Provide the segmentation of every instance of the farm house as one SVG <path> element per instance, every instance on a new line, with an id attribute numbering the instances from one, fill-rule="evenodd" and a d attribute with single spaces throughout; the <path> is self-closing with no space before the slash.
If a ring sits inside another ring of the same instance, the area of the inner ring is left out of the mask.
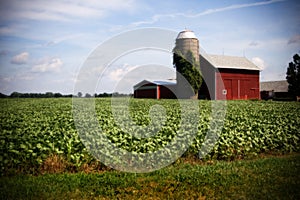
<path id="1" fill-rule="evenodd" d="M 203 78 L 203 82 L 198 93 L 198 98 L 201 99 L 222 100 L 245 99 L 259 99 L 260 97 L 259 83 L 260 69 L 253 63 L 244 57 L 217 55 L 210 55 L 203 52 L 199 53 L 199 42 L 193 31 L 186 30 L 181 32 L 177 35 L 175 48 L 180 50 L 183 55 L 186 55 L 189 51 L 194 55 L 196 62 L 200 63 L 200 68 Z M 158 98 L 156 99 L 173 97 L 168 90 L 160 89 L 165 88 L 163 83 L 159 84 L 154 81 L 142 81 L 134 86 L 134 98 Z M 176 83 L 171 83 L 175 86 L 176 86 Z M 177 87 L 179 84 L 177 81 Z M 149 89 L 150 85 L 152 89 Z M 179 88 L 174 87 L 178 90 Z"/>

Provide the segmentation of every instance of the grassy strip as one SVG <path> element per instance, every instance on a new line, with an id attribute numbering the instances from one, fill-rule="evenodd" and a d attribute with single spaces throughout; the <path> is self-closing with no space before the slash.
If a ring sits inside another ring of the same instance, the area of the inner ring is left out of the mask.
<path id="1" fill-rule="evenodd" d="M 191 164 L 179 163 L 151 173 L 143 174 L 136 174 L 113 171 L 91 174 L 82 173 L 70 174 L 49 174 L 37 176 L 21 175 L 9 177 L 1 177 L 0 182 L 0 196 L 4 199 L 216 199 L 300 199 L 300 154 L 294 154 L 286 156 L 262 158 L 255 160 L 244 160 L 231 162 L 217 161 L 213 164 Z"/>

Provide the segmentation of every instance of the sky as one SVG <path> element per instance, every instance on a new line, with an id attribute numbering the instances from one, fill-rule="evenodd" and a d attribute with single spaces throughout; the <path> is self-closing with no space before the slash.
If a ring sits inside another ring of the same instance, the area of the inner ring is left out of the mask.
<path id="1" fill-rule="evenodd" d="M 215 54 L 237 56 L 244 56 L 262 69 L 260 75 L 260 81 L 284 80 L 287 66 L 292 60 L 293 55 L 300 52 L 300 2 L 296 0 L 230 0 L 226 1 L 212 0 L 187 0 L 183 1 L 165 0 L 113 0 L 107 1 L 99 0 L 54 0 L 50 1 L 36 0 L 0 0 L 0 92 L 6 94 L 14 92 L 58 92 L 64 94 L 71 94 L 78 83 L 81 70 L 95 50 L 107 42 L 113 41 L 120 36 L 133 31 L 151 28 L 166 30 L 176 33 L 173 40 L 175 45 L 176 34 L 185 29 L 192 30 L 198 38 L 202 50 L 209 54 Z M 92 74 L 98 77 L 97 85 L 92 90 L 86 91 L 92 93 L 113 92 L 132 93 L 134 84 L 146 78 L 157 79 L 163 79 L 174 78 L 174 69 L 172 65 L 171 50 L 144 49 L 125 53 L 113 59 L 106 68 L 105 72 L 97 70 L 92 70 Z M 140 34 L 135 37 L 147 41 L 148 34 Z M 135 42 L 130 36 L 127 42 Z M 158 35 L 158 41 L 162 40 Z"/>

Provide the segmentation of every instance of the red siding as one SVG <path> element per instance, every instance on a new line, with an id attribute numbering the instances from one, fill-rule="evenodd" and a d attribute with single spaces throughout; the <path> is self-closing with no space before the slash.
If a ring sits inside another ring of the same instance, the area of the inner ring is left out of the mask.
<path id="1" fill-rule="evenodd" d="M 174 93 L 172 92 L 171 87 L 174 91 L 176 86 L 171 86 L 165 87 L 167 86 L 160 86 L 160 98 L 165 99 L 175 99 L 176 97 Z"/>
<path id="2" fill-rule="evenodd" d="M 134 97 L 137 98 L 156 98 L 156 91 L 157 93 L 156 89 L 153 89 L 141 90 L 138 89 L 134 91 Z"/>
<path id="3" fill-rule="evenodd" d="M 171 99 L 176 98 L 176 97 L 173 92 L 168 88 L 173 88 L 174 91 L 175 87 L 176 86 L 169 86 L 150 84 L 146 84 L 134 90 L 134 98 L 147 98 L 162 99 L 160 98 Z"/>
<path id="4" fill-rule="evenodd" d="M 258 99 L 260 98 L 259 89 L 259 71 L 250 70 L 228 69 L 219 69 L 219 72 L 216 73 L 216 99 L 220 100 L 223 99 L 231 100 L 234 99 Z M 226 94 L 222 92 L 226 89 Z M 223 83 L 222 85 L 222 81 L 223 79 Z"/>
<path id="5" fill-rule="evenodd" d="M 157 85 L 157 93 L 156 98 L 159 99 L 161 98 L 161 86 Z"/>
<path id="6" fill-rule="evenodd" d="M 149 83 L 149 84 L 142 85 L 142 86 L 134 90 L 134 97 L 137 98 L 157 98 L 157 86 L 154 84 Z"/>

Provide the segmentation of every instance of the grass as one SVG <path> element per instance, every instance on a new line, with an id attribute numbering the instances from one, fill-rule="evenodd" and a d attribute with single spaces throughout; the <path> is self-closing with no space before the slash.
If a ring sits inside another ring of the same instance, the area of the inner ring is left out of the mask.
<path id="1" fill-rule="evenodd" d="M 251 160 L 239 160 L 231 162 L 219 161 L 200 163 L 202 162 L 179 162 L 160 170 L 151 173 L 141 174 L 136 174 L 120 172 L 111 170 L 100 173 L 61 173 L 47 174 L 35 176 L 29 175 L 19 175 L 0 177 L 0 195 L 2 199 L 300 199 L 300 154 L 292 154 L 283 156 L 268 156 L 263 158 Z"/>

